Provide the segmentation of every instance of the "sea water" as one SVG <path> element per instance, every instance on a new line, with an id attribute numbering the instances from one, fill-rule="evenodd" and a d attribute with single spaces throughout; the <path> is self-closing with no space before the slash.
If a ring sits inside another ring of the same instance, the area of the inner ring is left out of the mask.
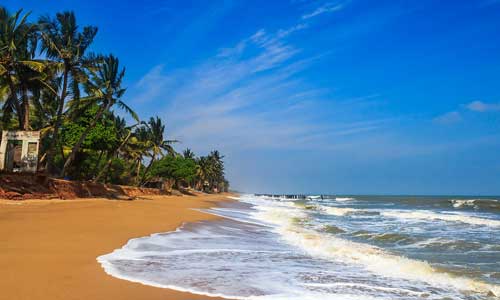
<path id="1" fill-rule="evenodd" d="M 115 277 L 145 284 L 212 296 L 221 296 L 233 299 L 358 299 L 471 299 L 500 299 L 500 201 L 496 198 L 400 196 L 341 196 L 321 197 L 311 196 L 301 200 L 250 195 L 241 195 L 235 202 L 205 211 L 225 218 L 220 220 L 186 224 L 174 232 L 154 234 L 150 236 L 131 240 L 122 248 L 98 258 L 106 272 Z"/>

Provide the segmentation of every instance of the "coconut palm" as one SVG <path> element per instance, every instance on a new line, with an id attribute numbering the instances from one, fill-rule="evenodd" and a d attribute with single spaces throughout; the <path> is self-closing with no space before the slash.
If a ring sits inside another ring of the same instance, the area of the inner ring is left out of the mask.
<path id="1" fill-rule="evenodd" d="M 142 126 L 136 128 L 130 139 L 128 143 L 124 145 L 124 151 L 125 157 L 133 162 L 131 172 L 134 176 L 133 183 L 139 185 L 141 180 L 140 177 L 144 157 L 149 156 L 149 134 L 147 128 L 141 123 Z"/>
<path id="2" fill-rule="evenodd" d="M 37 26 L 26 21 L 30 13 L 23 14 L 21 9 L 11 16 L 5 8 L 0 7 L 0 75 L 2 78 L 3 92 L 8 94 L 3 106 L 3 117 L 6 118 L 10 116 L 13 111 L 17 112 L 19 127 L 23 130 L 29 129 L 30 104 L 29 99 L 30 87 L 37 81 L 43 80 L 43 72 L 46 66 L 44 62 L 34 59 L 37 39 L 36 32 Z"/>
<path id="3" fill-rule="evenodd" d="M 73 147 L 62 169 L 61 176 L 65 175 L 66 171 L 73 161 L 83 142 L 92 129 L 96 126 L 106 112 L 109 112 L 114 105 L 117 105 L 131 115 L 138 122 L 138 115 L 120 99 L 126 91 L 121 85 L 125 72 L 124 68 L 120 69 L 119 64 L 119 59 L 112 55 L 108 55 L 99 65 L 97 71 L 93 73 L 89 81 L 86 82 L 85 87 L 86 92 L 89 96 L 83 99 L 79 99 L 78 102 L 84 104 L 88 102 L 99 104 L 99 109 L 95 117 L 92 122 L 81 135 L 79 139 Z"/>
<path id="4" fill-rule="evenodd" d="M 192 150 L 188 148 L 187 149 L 183 151 L 183 157 L 189 159 L 195 159 L 195 155 L 194 152 L 190 151 Z"/>
<path id="5" fill-rule="evenodd" d="M 133 132 L 133 128 L 139 125 L 139 123 L 127 127 L 124 119 L 117 117 L 115 120 L 115 127 L 117 130 L 117 134 L 122 140 L 118 147 L 114 151 L 110 156 L 107 162 L 98 174 L 94 180 L 94 182 L 98 182 L 111 166 L 114 157 L 118 155 L 122 149 L 126 146 L 132 136 Z"/>
<path id="6" fill-rule="evenodd" d="M 164 140 L 165 130 L 165 126 L 162 121 L 159 117 L 153 118 L 152 116 L 147 123 L 143 123 L 145 127 L 145 133 L 147 136 L 147 143 L 149 151 L 150 156 L 150 160 L 148 165 L 145 170 L 141 183 L 144 184 L 149 171 L 154 162 L 159 158 L 163 157 L 165 152 L 169 155 L 175 155 L 176 153 L 172 145 L 178 142 L 177 140 Z"/>
<path id="7" fill-rule="evenodd" d="M 41 31 L 41 50 L 47 57 L 55 62 L 62 77 L 60 92 L 57 97 L 58 106 L 56 114 L 56 118 L 53 128 L 51 145 L 48 150 L 47 165 L 50 172 L 53 167 L 54 151 L 56 145 L 59 141 L 59 133 L 62 122 L 65 103 L 68 95 L 72 94 L 73 99 L 78 99 L 80 95 L 80 89 L 79 84 L 87 80 L 86 69 L 93 67 L 97 57 L 91 56 L 86 56 L 86 52 L 93 40 L 97 32 L 97 28 L 92 26 L 85 26 L 80 32 L 73 12 L 64 12 L 62 13 L 57 13 L 55 19 L 48 16 L 40 17 L 39 24 Z"/>
<path id="8" fill-rule="evenodd" d="M 215 188 L 219 191 L 226 190 L 227 185 L 228 187 L 227 181 L 224 176 L 224 165 L 223 160 L 224 156 L 219 153 L 220 152 L 216 150 L 209 153 L 209 155 L 200 157 L 196 161 L 198 166 L 197 171 L 197 179 L 196 188 L 212 192 Z"/>
<path id="9" fill-rule="evenodd" d="M 63 176 L 72 171 L 76 179 L 89 178 L 99 181 L 110 176 L 112 182 L 121 182 L 127 177 L 136 185 L 145 184 L 153 174 L 159 160 L 180 162 L 173 167 L 190 173 L 189 180 L 192 184 L 193 160 L 196 164 L 196 186 L 210 192 L 216 189 L 220 191 L 227 189 L 228 183 L 224 176 L 223 156 L 217 151 L 213 151 L 208 155 L 197 158 L 190 149 L 184 150 L 182 159 L 172 146 L 177 140 L 165 140 L 165 125 L 159 117 L 151 118 L 146 122 L 139 122 L 136 113 L 122 101 L 126 89 L 121 86 L 126 70 L 120 66 L 118 58 L 112 55 L 105 56 L 90 54 L 90 47 L 98 29 L 92 26 L 79 27 L 73 12 L 57 13 L 55 17 L 43 16 L 36 23 L 28 22 L 29 14 L 20 10 L 12 14 L 0 5 L 0 81 L 1 129 L 7 128 L 36 129 L 41 131 L 41 158 L 50 173 L 54 174 L 56 158 L 62 158 L 63 166 L 59 174 Z M 102 123 L 108 129 L 95 136 L 111 138 L 109 144 L 99 142 L 89 143 L 83 152 L 83 145 Z M 122 109 L 136 120 L 137 124 L 129 127 L 123 118 L 114 115 L 115 107 Z M 129 176 L 121 176 L 126 168 L 130 170 Z M 85 122 L 80 122 L 82 114 L 86 114 Z M 119 176 L 111 174 L 112 168 Z M 61 134 L 63 123 L 66 130 Z"/>

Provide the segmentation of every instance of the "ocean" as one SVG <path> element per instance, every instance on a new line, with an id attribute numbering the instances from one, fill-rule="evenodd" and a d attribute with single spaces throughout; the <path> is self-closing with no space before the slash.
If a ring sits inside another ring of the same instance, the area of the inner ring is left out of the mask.
<path id="1" fill-rule="evenodd" d="M 98 258 L 105 271 L 115 277 L 148 285 L 234 299 L 276 300 L 281 299 L 314 300 L 416 299 L 463 300 L 485 300 L 500 299 L 500 197 L 398 196 L 308 196 L 304 199 L 249 195 L 236 196 L 237 201 L 204 211 L 224 218 L 220 220 L 185 224 L 174 232 L 160 233 L 131 240 L 122 248 Z"/>

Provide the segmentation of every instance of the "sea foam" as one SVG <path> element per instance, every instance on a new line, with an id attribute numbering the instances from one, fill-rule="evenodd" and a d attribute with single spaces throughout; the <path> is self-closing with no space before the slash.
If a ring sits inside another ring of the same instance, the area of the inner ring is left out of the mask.
<path id="1" fill-rule="evenodd" d="M 478 217 L 462 214 L 443 213 L 439 213 L 428 211 L 421 210 L 413 211 L 392 210 L 382 212 L 382 215 L 389 217 L 399 218 L 403 219 L 424 220 L 440 220 L 450 222 L 459 222 L 474 225 L 496 227 L 500 227 L 500 220 L 496 220 Z"/>
<path id="2" fill-rule="evenodd" d="M 434 244 L 448 242 L 444 240 L 432 240 L 424 236 L 427 245 L 416 234 L 418 228 L 434 223 L 436 215 L 446 218 L 461 216 L 483 219 L 475 216 L 426 211 L 416 211 L 421 214 L 404 215 L 415 211 L 388 209 L 355 202 L 341 203 L 317 201 L 295 201 L 243 195 L 237 198 L 248 205 L 214 208 L 206 211 L 225 218 L 221 221 L 200 223 L 183 227 L 175 231 L 131 240 L 122 248 L 97 258 L 106 272 L 115 277 L 154 286 L 179 290 L 203 295 L 246 300 L 376 300 L 389 299 L 398 300 L 421 299 L 435 300 L 448 299 L 476 300 L 497 299 L 500 294 L 500 287 L 493 282 L 452 272 L 441 265 L 438 267 L 423 260 L 407 257 L 399 252 L 375 246 L 392 244 L 394 232 L 386 231 L 387 227 L 397 228 L 395 232 L 405 239 L 416 239 L 414 243 L 404 246 L 422 249 L 433 249 Z M 474 227 L 477 233 L 487 232 L 488 226 L 481 223 Z M 354 232 L 365 230 L 369 235 L 356 239 Z M 407 219 L 428 221 L 424 223 L 406 223 Z M 460 240 L 453 238 L 449 243 L 463 244 Z M 469 224 L 449 218 L 449 222 Z M 367 219 L 359 214 L 373 214 Z M 400 231 L 409 227 L 412 231 Z M 369 227 L 358 228 L 362 224 Z"/>
<path id="3" fill-rule="evenodd" d="M 438 271 L 426 262 L 410 259 L 400 256 L 394 255 L 374 246 L 351 241 L 325 234 L 296 225 L 296 218 L 308 218 L 304 212 L 297 209 L 278 207 L 258 207 L 259 211 L 254 214 L 255 218 L 278 225 L 277 230 L 284 240 L 293 245 L 299 247 L 308 253 L 314 256 L 361 265 L 371 272 L 387 277 L 425 282 L 431 285 L 446 287 L 452 287 L 458 290 L 467 291 L 472 291 L 500 296 L 500 287 L 463 277 L 459 277 L 443 272 Z"/>

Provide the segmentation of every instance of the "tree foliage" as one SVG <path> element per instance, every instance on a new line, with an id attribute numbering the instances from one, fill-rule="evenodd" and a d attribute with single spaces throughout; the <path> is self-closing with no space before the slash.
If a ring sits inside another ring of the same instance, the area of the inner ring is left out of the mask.
<path id="1" fill-rule="evenodd" d="M 79 26 L 75 14 L 70 11 L 57 13 L 53 16 L 43 16 L 36 21 L 30 20 L 30 14 L 21 10 L 10 12 L 0 5 L 0 121 L 0 130 L 41 130 L 40 165 L 43 172 L 78 180 L 88 180 L 133 185 L 145 185 L 164 180 L 173 181 L 179 187 L 190 187 L 212 192 L 227 190 L 228 184 L 224 174 L 223 156 L 217 151 L 212 151 L 209 155 L 198 157 L 190 149 L 186 149 L 181 156 L 174 148 L 178 140 L 165 138 L 167 132 L 165 122 L 157 116 L 141 122 L 138 115 L 123 99 L 126 89 L 123 85 L 125 70 L 117 57 L 111 54 L 100 54 L 92 52 L 92 43 L 98 32 L 97 26 Z M 131 117 L 133 124 L 126 123 L 123 113 Z"/>

